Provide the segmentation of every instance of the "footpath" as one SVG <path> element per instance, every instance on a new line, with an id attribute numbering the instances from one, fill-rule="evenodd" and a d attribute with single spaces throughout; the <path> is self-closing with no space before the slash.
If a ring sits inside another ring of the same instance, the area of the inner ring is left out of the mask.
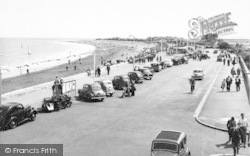
<path id="1" fill-rule="evenodd" d="M 233 78 L 233 82 L 231 86 L 231 92 L 226 91 L 226 87 L 222 92 L 221 85 L 222 81 L 231 75 L 231 70 L 233 66 L 232 63 L 229 67 L 226 63 L 226 65 L 222 65 L 221 70 L 220 70 L 217 78 L 214 83 L 210 92 L 207 97 L 204 95 L 205 100 L 203 104 L 204 104 L 201 110 L 195 115 L 196 121 L 205 126 L 218 130 L 227 132 L 227 128 L 226 125 L 228 120 L 233 117 L 237 120 L 241 118 L 240 114 L 244 112 L 246 118 L 248 119 L 248 124 L 250 124 L 250 107 L 248 99 L 247 92 L 245 84 L 246 83 L 241 72 L 240 78 L 241 80 L 240 91 L 238 92 L 236 91 L 235 78 Z M 250 147 L 241 148 L 240 153 L 244 153 L 250 155 Z M 239 64 L 234 65 L 234 69 L 241 68 Z M 227 141 L 229 140 L 225 140 L 225 142 Z"/>

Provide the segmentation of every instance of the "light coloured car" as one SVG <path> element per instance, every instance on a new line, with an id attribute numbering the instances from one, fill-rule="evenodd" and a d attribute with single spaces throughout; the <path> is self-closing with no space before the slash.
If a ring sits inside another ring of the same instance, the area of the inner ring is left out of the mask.
<path id="1" fill-rule="evenodd" d="M 106 94 L 106 96 L 112 96 L 115 92 L 113 85 L 111 80 L 106 79 L 104 80 L 97 81 L 95 82 L 100 84 L 102 89 Z"/>
<path id="2" fill-rule="evenodd" d="M 185 133 L 184 132 L 176 131 L 161 131 L 152 142 L 151 149 L 151 156 L 191 156 L 191 153 L 187 146 L 187 137 Z"/>
<path id="3" fill-rule="evenodd" d="M 173 61 L 170 59 L 166 59 L 165 62 L 167 65 L 167 67 L 172 67 L 173 65 Z"/>
<path id="4" fill-rule="evenodd" d="M 194 69 L 193 72 L 192 78 L 196 80 L 200 80 L 204 79 L 204 76 L 203 69 L 197 68 L 198 69 Z"/>

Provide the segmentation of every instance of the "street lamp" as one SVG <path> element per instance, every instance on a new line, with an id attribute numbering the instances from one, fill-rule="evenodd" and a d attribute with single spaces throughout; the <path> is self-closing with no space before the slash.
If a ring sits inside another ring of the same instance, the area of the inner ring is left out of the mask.
<path id="1" fill-rule="evenodd" d="M 2 96 L 2 77 L 1 66 L 0 64 L 0 106 L 2 104 L 2 100 L 1 99 L 2 99 L 1 94 Z M 2 56 L 0 53 L 0 58 Z"/>
<path id="2" fill-rule="evenodd" d="M 133 48 L 133 71 L 135 68 L 135 58 L 134 49 L 136 48 Z M 129 38 L 132 37 L 134 38 L 134 44 L 135 42 L 135 37 L 133 35 L 129 35 Z"/>
<path id="3" fill-rule="evenodd" d="M 93 77 L 93 83 L 95 83 L 95 77 L 96 73 L 95 66 L 95 51 L 94 49 L 93 56 L 93 60 L 94 58 L 93 63 L 94 61 L 93 68 L 94 72 Z"/>

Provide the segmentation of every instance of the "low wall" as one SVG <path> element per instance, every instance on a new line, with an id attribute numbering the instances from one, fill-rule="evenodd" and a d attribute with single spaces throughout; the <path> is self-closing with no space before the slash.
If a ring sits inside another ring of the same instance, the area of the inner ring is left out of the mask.
<path id="1" fill-rule="evenodd" d="M 242 74 L 244 79 L 246 89 L 248 97 L 249 104 L 250 106 L 250 74 L 249 70 L 246 65 L 242 57 L 240 56 L 239 62 L 242 70 Z"/>

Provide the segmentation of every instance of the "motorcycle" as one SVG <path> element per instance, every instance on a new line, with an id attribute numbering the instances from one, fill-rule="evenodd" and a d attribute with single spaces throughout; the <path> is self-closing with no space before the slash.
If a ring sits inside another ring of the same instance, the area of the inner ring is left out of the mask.
<path id="1" fill-rule="evenodd" d="M 44 98 L 42 106 L 42 110 L 46 112 L 59 111 L 60 109 L 64 109 L 68 107 L 71 107 L 72 103 L 71 101 L 71 97 L 65 94 L 63 95 L 57 95 L 50 97 Z"/>

